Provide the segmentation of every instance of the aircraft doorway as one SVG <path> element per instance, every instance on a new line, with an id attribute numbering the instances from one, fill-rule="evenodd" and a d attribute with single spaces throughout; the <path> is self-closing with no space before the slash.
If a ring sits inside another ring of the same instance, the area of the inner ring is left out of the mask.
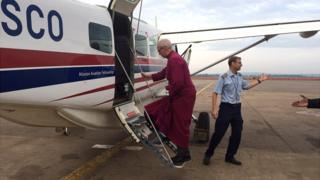
<path id="1" fill-rule="evenodd" d="M 117 54 L 115 58 L 116 58 L 115 65 L 115 86 L 114 105 L 126 102 L 131 100 L 133 95 L 133 89 L 129 82 L 128 75 L 133 83 L 134 79 L 134 55 L 132 50 L 134 49 L 133 44 L 133 37 L 132 32 L 131 23 L 128 17 L 119 13 L 110 11 L 111 15 L 114 19 L 113 24 L 114 28 L 115 48 Z M 127 71 L 128 77 L 126 74 Z"/>

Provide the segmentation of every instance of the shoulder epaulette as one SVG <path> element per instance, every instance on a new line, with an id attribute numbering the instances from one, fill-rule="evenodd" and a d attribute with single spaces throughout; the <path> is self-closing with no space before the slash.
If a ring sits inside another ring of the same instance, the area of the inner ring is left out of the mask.
<path id="1" fill-rule="evenodd" d="M 229 75 L 226 73 L 225 72 L 222 76 L 223 79 L 227 77 Z"/>

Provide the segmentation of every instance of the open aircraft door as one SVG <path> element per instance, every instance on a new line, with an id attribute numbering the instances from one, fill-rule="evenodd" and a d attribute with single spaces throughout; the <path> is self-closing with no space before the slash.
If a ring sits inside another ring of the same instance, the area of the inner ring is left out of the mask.
<path id="1" fill-rule="evenodd" d="M 131 102 L 134 94 L 133 84 L 134 78 L 134 73 L 135 55 L 133 50 L 134 48 L 134 42 L 132 28 L 132 23 L 130 18 L 133 12 L 140 1 L 141 0 L 112 0 L 109 4 L 109 11 L 112 18 L 113 23 L 115 46 L 115 86 L 114 105 L 118 105 L 127 102 Z"/>
<path id="2" fill-rule="evenodd" d="M 130 17 L 136 7 L 140 1 L 141 0 L 114 0 L 110 2 L 109 9 L 127 16 Z"/>

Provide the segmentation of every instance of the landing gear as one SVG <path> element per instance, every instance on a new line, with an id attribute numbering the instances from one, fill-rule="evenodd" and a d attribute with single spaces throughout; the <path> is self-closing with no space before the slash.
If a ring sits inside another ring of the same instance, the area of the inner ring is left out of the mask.
<path id="1" fill-rule="evenodd" d="M 210 131 L 210 117 L 208 113 L 206 112 L 200 112 L 200 113 L 197 120 L 195 121 L 196 123 L 196 125 L 194 129 L 194 139 L 196 142 L 203 143 L 207 143 L 209 141 Z"/>
<path id="2" fill-rule="evenodd" d="M 56 127 L 55 130 L 55 132 L 63 134 L 65 136 L 70 136 L 71 134 L 70 129 L 69 131 L 68 127 Z"/>

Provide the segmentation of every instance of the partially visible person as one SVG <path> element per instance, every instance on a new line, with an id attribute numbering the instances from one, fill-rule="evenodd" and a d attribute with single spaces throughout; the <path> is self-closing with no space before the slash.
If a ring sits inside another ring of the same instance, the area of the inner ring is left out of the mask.
<path id="1" fill-rule="evenodd" d="M 167 66 L 161 71 L 152 75 L 143 73 L 142 76 L 147 79 L 151 79 L 154 81 L 158 81 L 166 78 L 168 81 L 166 88 L 169 92 L 169 96 L 163 98 L 146 106 L 145 108 L 151 118 L 155 123 L 159 130 L 169 138 L 178 147 L 176 156 L 172 158 L 173 163 L 176 168 L 182 168 L 186 162 L 191 160 L 189 149 L 189 137 L 190 133 L 189 130 L 191 122 L 193 109 L 195 102 L 196 94 L 196 90 L 192 82 L 186 61 L 176 52 L 171 49 L 171 42 L 167 39 L 163 39 L 158 42 L 157 47 L 159 54 L 163 57 L 168 59 Z"/>
<path id="2" fill-rule="evenodd" d="M 303 98 L 301 100 L 293 102 L 292 105 L 292 106 L 296 107 L 300 107 L 315 108 L 320 108 L 320 98 L 313 99 L 309 99 L 306 97 L 302 95 L 299 95 Z"/>

